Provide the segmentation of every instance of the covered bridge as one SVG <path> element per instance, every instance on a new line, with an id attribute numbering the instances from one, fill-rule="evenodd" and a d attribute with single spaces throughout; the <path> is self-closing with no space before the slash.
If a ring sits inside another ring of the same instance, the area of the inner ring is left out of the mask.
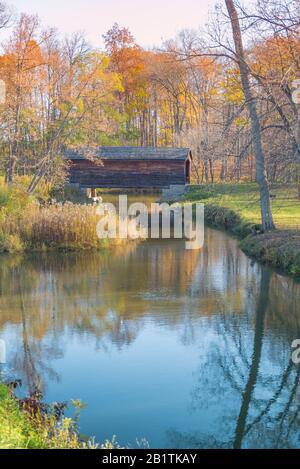
<path id="1" fill-rule="evenodd" d="M 171 185 L 184 185 L 190 183 L 190 175 L 192 155 L 190 150 L 186 148 L 164 148 L 142 147 L 99 147 L 95 148 L 85 148 L 67 149 L 64 154 L 64 159 L 68 162 L 69 170 L 69 182 L 73 184 L 78 184 L 83 188 L 158 188 L 167 187 Z"/>

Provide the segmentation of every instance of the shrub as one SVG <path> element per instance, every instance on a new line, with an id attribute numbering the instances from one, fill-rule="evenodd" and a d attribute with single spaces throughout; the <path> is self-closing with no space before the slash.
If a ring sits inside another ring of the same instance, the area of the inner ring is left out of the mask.
<path id="1" fill-rule="evenodd" d="M 0 383 L 0 448 L 5 449 L 21 448 L 28 449 L 46 448 L 61 449 L 59 448 L 76 449 L 87 448 L 94 449 L 98 447 L 92 440 L 82 440 L 79 436 L 77 426 L 77 421 L 61 416 L 59 419 L 54 412 L 47 413 L 38 411 L 34 413 L 27 411 L 21 409 L 11 390 L 5 385 Z"/>
<path id="2" fill-rule="evenodd" d="M 225 229 L 242 238 L 248 235 L 254 231 L 259 227 L 252 223 L 244 221 L 239 214 L 230 209 L 215 205 L 205 204 L 205 219 L 208 224 L 214 227 Z"/>
<path id="3" fill-rule="evenodd" d="M 47 201 L 49 198 L 53 189 L 53 185 L 49 182 L 45 181 L 47 180 L 42 179 L 38 185 L 34 193 L 31 197 L 40 200 Z M 23 176 L 17 176 L 15 177 L 13 187 L 20 192 L 27 195 L 28 196 L 27 192 L 27 188 L 28 188 L 32 178 L 33 177 L 29 175 L 25 175 Z"/>
<path id="4" fill-rule="evenodd" d="M 275 231 L 255 236 L 251 235 L 242 240 L 241 247 L 245 253 L 259 260 L 272 266 L 283 270 L 293 276 L 300 276 L 300 238 L 298 232 L 290 231 Z"/>
<path id="5" fill-rule="evenodd" d="M 1 233 L 0 236 L 0 252 L 14 253 L 18 252 L 22 252 L 24 249 L 24 244 L 20 237 L 17 233 L 13 234 Z"/>
<path id="6" fill-rule="evenodd" d="M 2 214 L 21 214 L 24 210 L 30 206 L 35 203 L 35 197 L 26 193 L 23 189 L 15 185 L 10 187 L 6 186 L 0 186 L 0 211 Z"/>
<path id="7" fill-rule="evenodd" d="M 0 187 L 0 208 L 5 207 L 8 205 L 10 197 L 10 194 L 8 190 L 3 187 Z"/>

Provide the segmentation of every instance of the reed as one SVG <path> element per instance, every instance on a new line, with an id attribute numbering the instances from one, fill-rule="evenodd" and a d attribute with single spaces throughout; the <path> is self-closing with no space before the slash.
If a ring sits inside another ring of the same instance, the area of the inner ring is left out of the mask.
<path id="1" fill-rule="evenodd" d="M 79 205 L 68 203 L 62 205 L 58 204 L 53 206 L 39 208 L 38 210 L 35 210 L 29 222 L 30 226 L 30 230 L 24 230 L 24 236 L 29 236 L 27 241 L 32 247 L 37 246 L 44 245 L 49 247 L 54 246 L 58 246 L 68 248 L 76 247 L 87 248 L 100 247 L 101 241 L 97 236 L 96 230 L 98 218 L 94 207 L 86 205 Z"/>
<path id="2" fill-rule="evenodd" d="M 94 206 L 86 204 L 77 204 L 68 202 L 51 205 L 43 204 L 19 188 L 8 188 L 1 186 L 0 191 L 0 252 L 17 252 L 28 250 L 67 249 L 81 249 L 104 248 L 124 244 L 126 240 L 114 239 L 100 239 L 97 234 L 97 225 L 99 217 Z"/>

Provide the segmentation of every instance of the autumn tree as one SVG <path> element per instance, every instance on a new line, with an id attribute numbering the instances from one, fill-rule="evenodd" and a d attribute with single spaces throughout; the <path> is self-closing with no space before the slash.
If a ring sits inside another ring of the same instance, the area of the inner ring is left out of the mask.
<path id="1" fill-rule="evenodd" d="M 0 68 L 1 74 L 6 84 L 6 101 L 4 111 L 2 115 L 4 129 L 7 143 L 6 174 L 6 179 L 9 184 L 13 181 L 14 169 L 20 158 L 22 147 L 21 142 L 25 134 L 31 107 L 33 104 L 33 91 L 36 80 L 37 69 L 42 65 L 43 59 L 41 55 L 40 46 L 36 40 L 36 36 L 38 25 L 38 21 L 37 17 L 23 14 L 16 25 L 10 40 L 5 44 L 4 49 L 5 53 L 0 59 Z"/>
<path id="2" fill-rule="evenodd" d="M 124 129 L 124 138 L 128 140 L 137 140 L 141 145 L 145 145 L 143 128 L 144 120 L 144 115 L 148 94 L 148 85 L 145 72 L 145 53 L 138 45 L 128 28 L 121 27 L 116 22 L 113 26 L 103 37 L 105 45 L 105 51 L 110 59 L 110 66 L 111 70 L 119 75 L 123 89 L 122 93 L 118 93 L 119 105 L 119 111 L 125 116 Z"/>
<path id="3" fill-rule="evenodd" d="M 10 38 L 4 45 L 4 52 L 0 59 L 0 72 L 6 84 L 6 99 L 1 114 L 2 136 L 2 153 L 4 161 L 6 180 L 9 184 L 13 182 L 15 173 L 29 174 L 33 176 L 28 188 L 28 192 L 33 192 L 43 177 L 56 183 L 65 178 L 65 165 L 61 157 L 64 145 L 85 144 L 99 144 L 101 133 L 109 134 L 108 124 L 114 104 L 114 91 L 123 91 L 118 75 L 108 69 L 110 60 L 102 52 L 90 50 L 82 34 L 75 34 L 61 42 L 56 31 L 52 29 L 41 30 L 37 16 L 22 14 L 16 23 Z"/>
<path id="4" fill-rule="evenodd" d="M 293 84 L 299 75 L 300 38 L 299 34 L 300 10 L 296 2 L 289 0 L 274 1 L 266 0 L 261 0 L 255 4 L 255 9 L 240 6 L 241 14 L 251 23 L 255 22 L 252 27 L 255 31 L 256 39 L 252 49 L 253 58 L 250 71 L 259 86 L 259 98 L 262 102 L 261 106 L 265 112 L 263 128 L 266 152 L 270 152 L 270 163 L 275 174 L 278 166 L 287 170 L 290 181 L 295 174 L 296 164 L 299 168 L 300 158 L 300 116 L 299 107 L 293 98 Z"/>
<path id="5" fill-rule="evenodd" d="M 90 145 L 99 143 L 98 139 L 100 132 L 105 130 L 106 116 L 113 99 L 113 92 L 117 90 L 122 91 L 122 87 L 117 76 L 108 70 L 109 59 L 101 53 L 86 49 L 83 38 L 79 36 L 74 36 L 71 42 L 66 40 L 61 49 L 61 59 L 58 64 L 60 68 L 58 72 L 57 94 L 52 101 L 51 119 L 47 121 L 47 140 L 39 160 L 38 165 L 28 189 L 29 193 L 34 191 L 42 178 L 53 172 L 59 163 L 64 164 L 60 157 L 64 146 L 69 145 L 82 145 L 88 141 Z"/>
<path id="6" fill-rule="evenodd" d="M 43 178 L 56 183 L 65 180 L 66 168 L 62 157 L 64 146 L 99 145 L 190 146 L 194 154 L 192 172 L 193 179 L 196 183 L 226 181 L 257 180 L 260 188 L 263 226 L 266 230 L 273 226 L 269 196 L 268 181 L 294 182 L 300 174 L 299 141 L 300 136 L 299 107 L 293 98 L 293 81 L 298 78 L 299 62 L 299 13 L 293 0 L 258 0 L 249 6 L 236 1 L 226 3 L 231 14 L 220 6 L 205 36 L 192 31 L 183 31 L 177 37 L 165 42 L 158 50 L 145 50 L 137 44 L 129 29 L 115 24 L 104 36 L 104 50 L 90 48 L 82 34 L 76 33 L 62 40 L 54 29 L 42 30 L 37 17 L 22 14 L 16 21 L 11 36 L 3 45 L 0 61 L 0 73 L 6 84 L 7 100 L 1 107 L 1 167 L 9 184 L 13 181 L 15 174 L 29 174 L 32 178 L 27 191 L 32 192 Z M 10 17 L 7 9 L 0 5 L 0 28 L 9 25 Z M 228 24 L 232 25 L 233 35 L 228 34 Z"/>

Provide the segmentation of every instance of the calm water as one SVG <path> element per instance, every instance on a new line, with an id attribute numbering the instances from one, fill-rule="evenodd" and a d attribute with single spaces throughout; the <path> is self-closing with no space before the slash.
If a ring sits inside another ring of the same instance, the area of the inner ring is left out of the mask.
<path id="1" fill-rule="evenodd" d="M 300 336 L 300 287 L 292 281 L 251 262 L 239 249 L 235 240 L 218 231 L 207 230 L 205 248 L 201 251 L 186 251 L 182 241 L 149 241 L 138 245 L 132 244 L 107 253 L 44 254 L 26 257 L 0 257 L 0 338 L 7 341 L 7 365 L 2 367 L 2 374 L 22 378 L 24 392 L 40 386 L 48 402 L 80 398 L 88 405 L 82 412 L 80 422 L 82 432 L 102 441 L 115 435 L 122 445 L 138 446 L 136 440 L 146 439 L 151 447 L 189 448 L 236 447 L 300 447 L 299 425 L 300 419 L 299 367 L 291 363 L 291 342 Z"/>

